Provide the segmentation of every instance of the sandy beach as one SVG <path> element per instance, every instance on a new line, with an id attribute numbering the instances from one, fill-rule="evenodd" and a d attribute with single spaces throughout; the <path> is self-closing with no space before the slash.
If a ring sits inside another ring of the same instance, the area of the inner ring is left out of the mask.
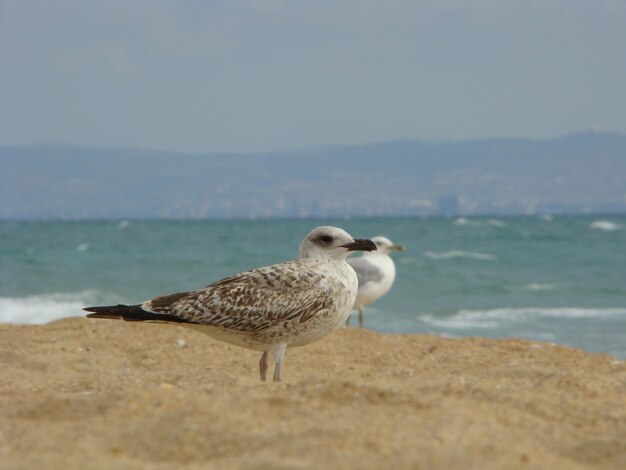
<path id="1" fill-rule="evenodd" d="M 385 335 L 357 329 L 341 329 L 319 343 L 288 350 L 281 383 L 258 381 L 258 354 L 222 343 L 180 326 L 73 318 L 42 325 L 0 324 L 0 466 L 4 469 L 49 468 L 375 468 L 624 468 L 626 464 L 626 363 L 614 357 L 539 342 L 475 338 L 451 339 L 425 335 Z"/>

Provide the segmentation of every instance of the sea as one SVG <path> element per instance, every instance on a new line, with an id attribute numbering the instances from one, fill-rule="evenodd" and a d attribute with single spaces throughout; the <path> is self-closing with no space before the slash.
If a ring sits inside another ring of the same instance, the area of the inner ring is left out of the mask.
<path id="1" fill-rule="evenodd" d="M 387 333 L 423 333 L 453 337 L 524 338 L 611 354 L 626 359 L 626 216 L 539 216 L 509 217 L 450 217 L 263 220 L 153 220 L 0 222 L 0 323 L 43 323 L 66 317 L 83 315 L 82 306 L 140 302 L 154 296 L 200 288 L 229 275 L 256 267 L 296 258 L 299 244 L 309 230 L 319 225 L 338 225 L 359 239 L 381 235 L 405 246 L 406 252 L 394 254 L 397 271 L 395 284 L 387 295 L 365 308 L 365 328 Z"/>

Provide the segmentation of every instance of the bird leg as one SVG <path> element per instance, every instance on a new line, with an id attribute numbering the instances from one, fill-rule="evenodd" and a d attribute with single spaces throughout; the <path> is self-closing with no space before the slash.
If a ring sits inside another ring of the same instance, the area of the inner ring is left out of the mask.
<path id="1" fill-rule="evenodd" d="M 263 352 L 263 353 L 259 362 L 260 380 L 262 381 L 266 381 L 266 374 L 268 367 L 268 353 L 267 351 Z"/>
<path id="2" fill-rule="evenodd" d="M 281 361 L 276 361 L 275 366 L 273 381 L 277 382 L 281 381 L 280 373 Z"/>
<path id="3" fill-rule="evenodd" d="M 281 344 L 273 351 L 273 355 L 275 362 L 275 368 L 273 378 L 274 381 L 277 382 L 281 381 L 281 365 L 284 355 L 286 348 L 286 344 Z"/>
<path id="4" fill-rule="evenodd" d="M 351 310 L 347 318 L 346 323 L 346 327 L 349 327 L 350 325 L 350 323 L 352 312 Z"/>
<path id="5" fill-rule="evenodd" d="M 359 327 L 362 328 L 363 328 L 364 320 L 364 315 L 362 307 L 360 307 L 358 308 L 359 314 Z"/>

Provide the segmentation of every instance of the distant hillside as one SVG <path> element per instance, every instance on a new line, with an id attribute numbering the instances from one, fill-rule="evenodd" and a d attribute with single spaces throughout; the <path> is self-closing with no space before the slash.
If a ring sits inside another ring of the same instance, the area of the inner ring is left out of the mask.
<path id="1" fill-rule="evenodd" d="M 626 136 L 612 133 L 583 133 L 552 140 L 502 139 L 433 143 L 401 141 L 359 146 L 329 147 L 300 151 L 250 155 L 188 154 L 121 149 L 98 149 L 63 147 L 0 147 L 0 218 L 21 219 L 58 218 L 122 218 L 285 217 L 377 215 L 478 214 L 626 212 Z"/>

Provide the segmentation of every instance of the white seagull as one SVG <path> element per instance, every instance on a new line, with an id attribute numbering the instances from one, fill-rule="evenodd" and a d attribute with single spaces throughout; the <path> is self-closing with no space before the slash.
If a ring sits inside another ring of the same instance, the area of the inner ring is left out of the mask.
<path id="1" fill-rule="evenodd" d="M 405 251 L 405 246 L 394 244 L 387 238 L 383 236 L 378 236 L 371 239 L 378 249 L 368 253 L 363 253 L 363 256 L 349 259 L 348 263 L 353 267 L 357 274 L 359 286 L 357 296 L 353 308 L 359 311 L 359 326 L 363 327 L 364 320 L 363 307 L 372 303 L 384 295 L 390 290 L 395 278 L 395 264 L 389 254 L 392 251 Z M 349 325 L 350 316 L 346 322 Z"/>
<path id="2" fill-rule="evenodd" d="M 281 381 L 280 367 L 287 347 L 304 345 L 319 340 L 346 322 L 357 295 L 358 283 L 356 274 L 346 261 L 347 255 L 356 250 L 369 251 L 377 249 L 371 240 L 355 239 L 342 229 L 323 225 L 312 230 L 301 243 L 299 259 L 247 271 L 218 281 L 202 289 L 157 297 L 137 305 L 122 305 L 85 308 L 90 318 L 123 319 L 129 321 L 168 322 L 190 327 L 220 340 L 246 348 L 263 352 L 259 365 L 261 380 L 266 380 L 269 354 L 275 362 L 274 381 Z"/>

